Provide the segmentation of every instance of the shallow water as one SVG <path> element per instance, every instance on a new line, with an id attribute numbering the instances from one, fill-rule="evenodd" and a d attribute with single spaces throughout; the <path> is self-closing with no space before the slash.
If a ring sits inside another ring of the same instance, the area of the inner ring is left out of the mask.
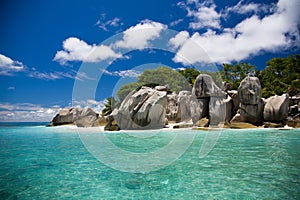
<path id="1" fill-rule="evenodd" d="M 212 134 L 206 131 L 179 130 L 173 131 L 167 130 L 154 132 L 153 136 L 148 138 L 134 137 L 128 132 L 105 133 L 108 139 L 117 146 L 127 151 L 138 153 L 143 153 L 163 148 L 173 138 L 174 134 L 196 134 L 193 142 L 181 157 L 170 165 L 148 173 L 127 173 L 110 168 L 99 161 L 89 153 L 81 141 L 78 133 L 69 127 L 49 128 L 41 126 L 1 126 L 0 131 L 0 199 L 300 199 L 300 129 L 284 131 L 268 129 L 230 130 L 222 131 L 217 143 L 207 156 L 199 159 L 199 151 L 207 134 Z M 94 134 L 104 134 L 93 129 Z M 181 148 L 179 143 L 177 148 Z"/>

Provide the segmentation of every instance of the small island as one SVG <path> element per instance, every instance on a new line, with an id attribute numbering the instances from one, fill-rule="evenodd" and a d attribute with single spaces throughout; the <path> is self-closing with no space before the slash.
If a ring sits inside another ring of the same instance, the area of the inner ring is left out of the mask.
<path id="1" fill-rule="evenodd" d="M 103 126 L 106 131 L 154 129 L 163 128 L 171 124 L 173 128 L 184 128 L 191 127 L 202 130 L 207 127 L 212 128 L 250 128 L 265 127 L 278 128 L 286 126 L 300 128 L 300 112 L 299 79 L 299 55 L 286 58 L 275 58 L 268 61 L 266 69 L 259 71 L 247 63 L 241 63 L 234 65 L 224 64 L 221 72 L 200 72 L 193 68 L 188 68 L 177 71 L 167 67 L 160 67 L 154 70 L 147 70 L 139 77 L 137 82 L 124 85 L 118 93 L 120 104 L 113 96 L 107 99 L 106 107 L 100 115 L 90 108 L 64 108 L 53 118 L 49 126 L 55 126 L 69 124 L 73 124 L 79 127 L 88 127 Z"/>

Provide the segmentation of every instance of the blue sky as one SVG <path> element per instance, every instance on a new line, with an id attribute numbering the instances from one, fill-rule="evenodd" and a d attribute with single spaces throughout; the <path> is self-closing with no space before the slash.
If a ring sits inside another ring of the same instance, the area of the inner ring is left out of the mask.
<path id="1" fill-rule="evenodd" d="M 0 121 L 49 121 L 60 108 L 72 105 L 90 106 L 100 111 L 106 97 L 113 96 L 122 84 L 135 81 L 137 76 L 145 69 L 165 65 L 175 69 L 193 66 L 220 67 L 222 63 L 248 62 L 260 69 L 264 68 L 267 61 L 274 57 L 286 57 L 291 54 L 299 54 L 300 40 L 299 32 L 300 20 L 300 0 L 270 0 L 266 1 L 236 0 L 227 1 L 219 0 L 198 1 L 192 0 L 173 1 L 169 0 L 133 1 L 123 1 L 85 0 L 75 1 L 67 0 L 61 1 L 55 0 L 51 1 L 29 0 L 25 1 L 9 0 L 1 2 L 0 11 Z"/>

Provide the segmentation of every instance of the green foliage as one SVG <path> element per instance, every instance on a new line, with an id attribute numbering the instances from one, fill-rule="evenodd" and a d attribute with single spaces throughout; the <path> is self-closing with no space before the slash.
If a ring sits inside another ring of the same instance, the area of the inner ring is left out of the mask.
<path id="1" fill-rule="evenodd" d="M 119 90 L 117 93 L 118 99 L 119 97 L 120 102 L 122 102 L 125 98 L 131 91 L 136 90 L 139 88 L 140 88 L 141 85 L 138 83 L 128 83 L 130 84 L 123 85 Z"/>
<path id="2" fill-rule="evenodd" d="M 102 111 L 102 115 L 105 116 L 106 116 L 112 113 L 113 110 L 118 106 L 119 102 L 113 97 L 110 97 L 106 99 L 105 107 Z"/>
<path id="3" fill-rule="evenodd" d="M 179 70 L 178 72 L 187 80 L 191 87 L 193 87 L 195 81 L 197 77 L 200 73 L 199 71 L 193 68 L 187 68 L 183 70 Z"/>
<path id="4" fill-rule="evenodd" d="M 291 96 L 295 95 L 300 93 L 300 55 L 293 56 L 292 55 L 286 58 L 274 58 L 267 62 L 267 67 L 260 72 L 259 76 L 263 89 L 262 93 L 263 97 L 268 97 L 275 94 L 280 95 L 284 93 L 288 93 Z"/>
<path id="5" fill-rule="evenodd" d="M 171 68 L 162 66 L 152 70 L 146 70 L 138 77 L 138 81 L 135 83 L 125 84 L 127 85 L 122 86 L 118 92 L 118 98 L 119 98 L 121 102 L 126 97 L 128 93 L 141 87 L 142 86 L 146 86 L 153 87 L 157 85 L 168 85 L 171 91 L 175 91 L 178 92 L 182 90 L 190 90 L 191 88 L 188 82 L 181 74 Z"/>
<path id="6" fill-rule="evenodd" d="M 239 86 L 241 81 L 249 74 L 254 74 L 255 70 L 253 69 L 255 68 L 254 66 L 247 63 L 239 63 L 235 65 L 225 64 L 223 64 L 223 69 L 221 72 L 221 76 L 223 80 L 224 81 L 228 82 L 232 85 L 232 89 L 237 89 Z"/>

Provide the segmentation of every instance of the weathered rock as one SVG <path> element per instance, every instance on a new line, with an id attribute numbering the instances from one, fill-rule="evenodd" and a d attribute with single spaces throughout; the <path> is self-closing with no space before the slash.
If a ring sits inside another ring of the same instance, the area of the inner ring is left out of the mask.
<path id="1" fill-rule="evenodd" d="M 99 114 L 95 112 L 95 111 L 88 107 L 87 107 L 83 109 L 79 116 L 77 115 L 75 115 L 76 120 L 74 122 L 76 126 L 81 127 L 91 127 L 95 126 L 98 119 Z"/>
<path id="2" fill-rule="evenodd" d="M 104 128 L 105 131 L 119 131 L 120 129 L 115 120 L 114 121 L 114 117 L 111 115 L 110 115 L 106 118 L 106 122 L 107 122 Z"/>
<path id="3" fill-rule="evenodd" d="M 288 117 L 289 107 L 289 96 L 290 95 L 284 94 L 280 96 L 275 95 L 267 99 L 266 98 L 266 102 L 263 114 L 264 118 L 265 121 L 274 122 L 280 122 Z"/>
<path id="4" fill-rule="evenodd" d="M 173 126 L 173 129 L 187 128 L 193 127 L 194 125 L 190 123 L 180 123 L 182 124 L 177 124 Z"/>
<path id="5" fill-rule="evenodd" d="M 178 109 L 177 100 L 177 95 L 176 93 L 172 93 L 174 94 L 167 95 L 167 102 L 166 117 L 167 117 L 169 121 L 176 121 Z"/>
<path id="6" fill-rule="evenodd" d="M 230 123 L 225 125 L 224 128 L 240 129 L 251 128 L 256 128 L 258 127 L 250 123 L 242 122 L 232 122 Z"/>
<path id="7" fill-rule="evenodd" d="M 209 119 L 207 118 L 203 118 L 201 119 L 195 123 L 196 126 L 201 127 L 208 127 L 209 125 Z"/>
<path id="8" fill-rule="evenodd" d="M 178 107 L 177 117 L 177 121 L 187 121 L 191 119 L 191 107 L 190 105 L 192 98 L 191 92 L 187 91 L 180 91 L 178 95 L 177 101 Z"/>
<path id="9" fill-rule="evenodd" d="M 127 95 L 121 104 L 119 108 L 114 110 L 111 115 L 113 115 L 118 125 L 122 129 L 145 129 L 162 128 L 165 123 L 165 119 L 167 103 L 167 91 L 159 91 L 152 88 L 147 87 L 143 87 L 137 91 L 133 91 Z"/>
<path id="10" fill-rule="evenodd" d="M 241 122 L 242 120 L 241 121 L 241 117 L 240 113 L 235 114 L 234 116 L 230 121 L 230 123 Z"/>
<path id="11" fill-rule="evenodd" d="M 259 104 L 244 104 L 242 103 L 241 102 L 239 111 L 240 111 L 241 122 L 246 122 L 251 123 L 257 125 L 262 123 L 263 121 L 263 114 L 264 104 L 263 100 L 261 100 L 257 103 Z"/>
<path id="12" fill-rule="evenodd" d="M 264 122 L 263 125 L 264 128 L 280 128 L 285 126 L 281 123 L 276 123 L 268 122 Z"/>
<path id="13" fill-rule="evenodd" d="M 164 86 L 159 86 L 161 85 L 157 86 L 156 85 L 155 90 L 160 91 L 169 91 L 169 86 L 168 85 Z"/>
<path id="14" fill-rule="evenodd" d="M 56 126 L 68 124 L 73 124 L 74 122 L 73 112 L 74 108 L 65 108 L 61 110 L 60 110 L 52 120 L 51 123 L 51 125 Z"/>
<path id="15" fill-rule="evenodd" d="M 230 97 L 231 97 L 233 105 L 232 110 L 233 114 L 232 112 L 232 117 L 236 114 L 239 108 L 240 102 L 238 95 L 238 94 L 237 90 L 231 90 L 227 92 Z"/>
<path id="16" fill-rule="evenodd" d="M 227 114 L 227 110 L 226 108 L 229 103 L 231 99 L 229 96 L 228 99 L 217 97 L 212 97 L 210 98 L 209 109 L 209 113 L 210 125 L 214 125 L 213 126 L 217 125 L 221 122 L 225 122 L 226 118 L 226 115 L 231 115 L 231 112 Z"/>
<path id="17" fill-rule="evenodd" d="M 255 105 L 259 103 L 261 99 L 261 94 L 262 94 L 260 81 L 259 80 L 257 77 L 253 77 L 249 76 L 242 80 L 238 89 L 238 96 L 241 103 L 247 105 Z"/>
<path id="18" fill-rule="evenodd" d="M 87 127 L 98 126 L 99 114 L 95 112 L 95 111 L 88 107 L 87 107 L 83 109 L 79 107 L 74 107 L 76 108 L 65 108 L 59 111 L 57 115 L 53 118 L 50 125 L 53 126 L 63 125 L 68 124 L 73 124 L 78 126 L 79 127 Z"/>
<path id="19" fill-rule="evenodd" d="M 216 84 L 212 77 L 210 75 L 206 74 L 202 74 L 198 75 L 194 83 L 193 89 L 192 92 L 197 98 L 210 97 L 215 97 L 224 96 L 225 94 Z"/>
<path id="20" fill-rule="evenodd" d="M 196 99 L 193 95 L 190 103 L 191 115 L 192 121 L 194 124 L 202 118 L 209 117 L 209 99 L 207 98 Z"/>

